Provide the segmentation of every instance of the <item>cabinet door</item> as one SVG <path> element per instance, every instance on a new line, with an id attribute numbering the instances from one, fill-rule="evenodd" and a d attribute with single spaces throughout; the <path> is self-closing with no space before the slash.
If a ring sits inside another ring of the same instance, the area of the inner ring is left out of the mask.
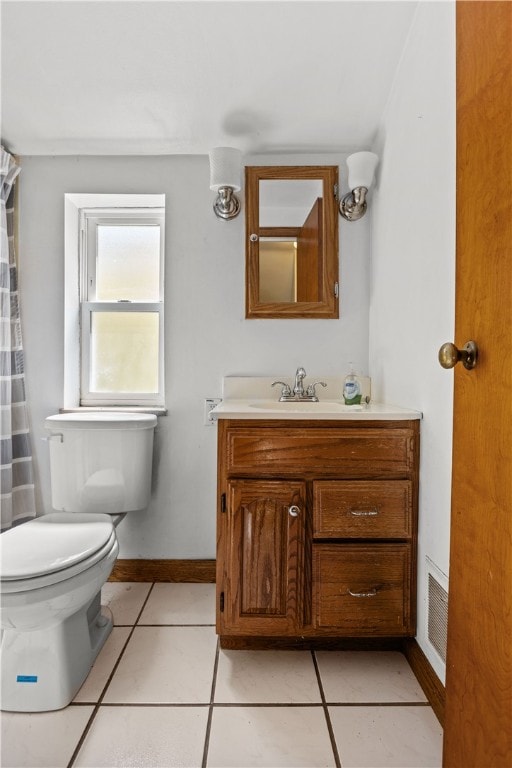
<path id="1" fill-rule="evenodd" d="M 219 618 L 221 631 L 246 635 L 284 635 L 297 633 L 303 622 L 303 568 L 306 494 L 305 483 L 292 481 L 234 480 L 229 482 L 224 524 L 226 553 L 223 604 Z"/>

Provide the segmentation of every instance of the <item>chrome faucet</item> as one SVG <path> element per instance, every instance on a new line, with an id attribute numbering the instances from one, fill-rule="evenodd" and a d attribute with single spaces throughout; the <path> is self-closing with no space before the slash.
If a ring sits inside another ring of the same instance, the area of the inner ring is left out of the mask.
<path id="1" fill-rule="evenodd" d="M 316 385 L 327 386 L 325 382 L 319 381 L 309 385 L 305 391 L 303 381 L 306 376 L 306 372 L 303 367 L 299 367 L 296 371 L 293 392 L 289 384 L 281 381 L 274 381 L 271 386 L 282 385 L 282 391 L 278 402 L 318 402 L 315 389 Z"/>
<path id="2" fill-rule="evenodd" d="M 296 371 L 295 378 L 295 382 L 293 390 L 294 395 L 295 395 L 299 398 L 303 398 L 304 392 L 303 381 L 306 375 L 306 371 L 303 367 L 299 367 Z"/>

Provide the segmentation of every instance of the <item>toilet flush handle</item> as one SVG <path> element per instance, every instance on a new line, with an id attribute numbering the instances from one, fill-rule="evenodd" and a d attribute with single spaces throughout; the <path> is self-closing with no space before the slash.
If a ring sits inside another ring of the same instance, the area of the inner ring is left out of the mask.
<path id="1" fill-rule="evenodd" d="M 41 440 L 47 442 L 55 438 L 59 438 L 59 442 L 63 443 L 63 439 L 64 437 L 63 433 L 54 433 L 46 437 L 42 437 Z"/>

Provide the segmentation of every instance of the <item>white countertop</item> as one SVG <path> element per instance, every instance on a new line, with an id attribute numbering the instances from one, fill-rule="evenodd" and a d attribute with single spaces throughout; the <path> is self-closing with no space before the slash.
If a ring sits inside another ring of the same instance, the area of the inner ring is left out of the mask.
<path id="1" fill-rule="evenodd" d="M 359 420 L 363 421 L 378 420 L 409 420 L 422 418 L 421 412 L 412 409 L 372 402 L 368 405 L 345 406 L 341 396 L 344 377 L 309 376 L 304 385 L 312 381 L 324 381 L 327 387 L 318 386 L 317 391 L 319 402 L 279 402 L 280 387 L 272 388 L 272 383 L 278 380 L 288 382 L 293 387 L 293 378 L 260 376 L 226 376 L 223 380 L 223 400 L 209 414 L 212 421 L 220 419 L 329 420 Z M 371 393 L 371 383 L 369 378 L 359 377 L 362 388 L 362 394 L 370 399 Z"/>
<path id="2" fill-rule="evenodd" d="M 414 410 L 397 406 L 375 403 L 358 406 L 348 406 L 337 400 L 322 400 L 317 403 L 311 403 L 294 402 L 280 403 L 276 400 L 257 398 L 229 399 L 224 400 L 210 412 L 212 420 L 224 419 L 327 420 L 410 420 L 423 418 L 421 412 Z"/>

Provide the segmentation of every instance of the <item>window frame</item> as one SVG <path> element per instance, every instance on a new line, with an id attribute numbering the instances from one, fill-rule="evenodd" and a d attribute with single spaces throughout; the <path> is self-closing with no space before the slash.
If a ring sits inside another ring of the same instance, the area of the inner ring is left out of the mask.
<path id="1" fill-rule="evenodd" d="M 165 230 L 165 207 L 95 206 L 79 207 L 79 312 L 80 334 L 80 384 L 79 407 L 99 407 L 112 406 L 135 407 L 165 407 L 164 400 L 164 256 Z M 158 354 L 158 392 L 152 393 L 107 391 L 103 392 L 92 391 L 90 387 L 91 374 L 92 318 L 94 312 L 118 313 L 141 312 L 150 312 L 158 315 L 158 333 L 159 337 Z M 114 301 L 96 300 L 97 228 L 101 226 L 158 226 L 160 234 L 159 301 L 150 301 L 118 300 Z"/>

